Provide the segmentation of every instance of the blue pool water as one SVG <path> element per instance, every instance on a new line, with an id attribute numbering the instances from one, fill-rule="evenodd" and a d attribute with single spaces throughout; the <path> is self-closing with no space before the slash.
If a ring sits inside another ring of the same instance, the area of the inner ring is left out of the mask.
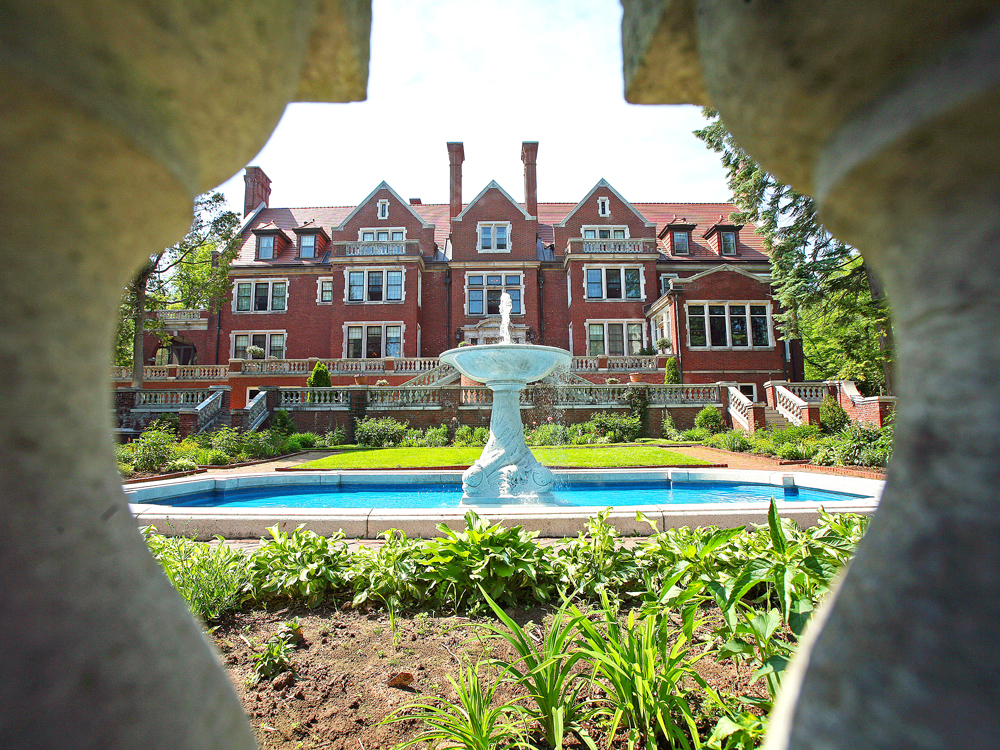
<path id="1" fill-rule="evenodd" d="M 219 490 L 179 496 L 153 503 L 184 507 L 264 508 L 273 507 L 354 509 L 359 508 L 399 509 L 457 508 L 462 497 L 461 484 L 440 484 L 427 487 L 399 484 L 387 484 L 376 487 L 343 483 L 339 485 L 303 485 Z M 581 484 L 555 488 L 555 505 L 588 507 L 755 502 L 768 503 L 772 497 L 778 500 L 827 503 L 855 500 L 864 496 L 806 488 L 787 488 L 766 484 L 711 482 L 688 483 L 659 481 L 657 482 L 618 484 L 613 483 Z"/>

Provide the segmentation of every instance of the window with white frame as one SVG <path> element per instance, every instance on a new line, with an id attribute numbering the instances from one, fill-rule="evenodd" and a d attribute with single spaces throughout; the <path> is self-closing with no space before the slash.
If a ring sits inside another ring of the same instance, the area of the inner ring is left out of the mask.
<path id="1" fill-rule="evenodd" d="M 234 332 L 232 336 L 232 343 L 231 358 L 236 359 L 247 359 L 247 350 L 249 346 L 254 346 L 263 351 L 263 355 L 255 353 L 252 359 L 285 359 L 286 331 L 258 331 Z"/>
<path id="2" fill-rule="evenodd" d="M 625 239 L 629 238 L 629 230 L 628 226 L 612 226 L 583 226 L 581 230 L 584 239 Z"/>
<path id="3" fill-rule="evenodd" d="M 299 258 L 315 258 L 316 240 L 317 234 L 309 232 L 311 233 L 306 233 L 300 234 L 298 238 L 299 250 Z"/>
<path id="4" fill-rule="evenodd" d="M 275 236 L 272 234 L 263 234 L 257 236 L 257 248 L 258 252 L 257 257 L 261 260 L 274 260 Z"/>
<path id="5" fill-rule="evenodd" d="M 478 227 L 478 248 L 480 253 L 510 253 L 510 222 L 479 222 Z"/>
<path id="6" fill-rule="evenodd" d="M 383 220 L 388 219 L 389 215 L 389 199 L 382 199 L 378 201 L 378 219 Z"/>
<path id="7" fill-rule="evenodd" d="M 333 298 L 333 277 L 322 277 L 317 280 L 317 304 L 332 304 Z"/>
<path id="8" fill-rule="evenodd" d="M 403 281 L 404 275 L 402 269 L 370 268 L 345 271 L 346 280 L 345 301 L 349 303 L 394 302 L 401 302 L 403 298 Z"/>
<path id="9" fill-rule="evenodd" d="M 660 293 L 661 295 L 669 291 L 670 285 L 670 280 L 674 278 L 678 278 L 678 273 L 661 273 L 659 277 L 660 281 Z"/>
<path id="10" fill-rule="evenodd" d="M 690 256 L 690 235 L 688 231 L 684 230 L 672 230 L 671 233 L 673 254 L 678 255 Z"/>
<path id="11" fill-rule="evenodd" d="M 644 323 L 640 320 L 622 320 L 620 321 L 587 321 L 588 347 L 588 356 L 608 356 L 637 355 L 644 345 Z"/>
<path id="12" fill-rule="evenodd" d="M 606 217 L 610 216 L 610 203 L 609 198 L 605 197 L 598 197 L 597 201 L 598 207 L 598 215 L 602 217 Z"/>
<path id="13" fill-rule="evenodd" d="M 405 240 L 405 228 L 388 228 L 384 229 L 368 228 L 359 230 L 359 241 L 366 242 L 399 242 Z"/>
<path id="14" fill-rule="evenodd" d="M 257 313 L 268 312 L 285 312 L 287 302 L 287 279 L 263 279 L 251 281 L 237 281 L 234 285 L 234 301 L 233 310 L 238 313 L 253 312 Z"/>
<path id="15" fill-rule="evenodd" d="M 467 273 L 466 278 L 467 302 L 467 316 L 488 315 L 500 315 L 501 294 L 506 291 L 510 296 L 512 304 L 511 314 L 516 315 L 523 314 L 522 298 L 523 294 L 523 274 L 514 272 L 501 272 L 497 273 Z"/>
<path id="16" fill-rule="evenodd" d="M 401 322 L 390 322 L 388 323 L 352 323 L 344 326 L 345 336 L 345 356 L 350 359 L 396 357 L 402 357 L 402 333 L 403 327 Z"/>
<path id="17" fill-rule="evenodd" d="M 643 288 L 644 287 L 642 267 L 616 266 L 585 267 L 585 295 L 588 300 L 644 300 Z"/>
<path id="18" fill-rule="evenodd" d="M 686 305 L 688 325 L 688 343 L 691 348 L 763 348 L 772 346 L 770 311 L 769 302 L 691 302 Z"/>
<path id="19" fill-rule="evenodd" d="M 720 246 L 722 255 L 736 255 L 737 250 L 736 233 L 731 231 L 720 232 Z"/>

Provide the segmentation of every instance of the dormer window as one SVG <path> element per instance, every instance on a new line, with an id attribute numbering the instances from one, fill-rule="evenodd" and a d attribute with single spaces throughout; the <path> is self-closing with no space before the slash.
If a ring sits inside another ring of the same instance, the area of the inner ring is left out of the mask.
<path id="1" fill-rule="evenodd" d="M 316 240 L 316 234 L 312 233 L 307 233 L 299 235 L 299 258 L 315 258 Z"/>
<path id="2" fill-rule="evenodd" d="M 598 205 L 598 215 L 602 217 L 606 217 L 610 216 L 610 200 L 606 197 L 600 197 L 597 199 Z"/>
<path id="3" fill-rule="evenodd" d="M 736 239 L 736 233 L 731 231 L 723 231 L 719 233 L 720 237 L 720 246 L 722 255 L 736 255 L 737 250 Z"/>
<path id="4" fill-rule="evenodd" d="M 274 260 L 274 235 L 268 234 L 266 235 L 258 235 L 258 260 Z"/>
<path id="5" fill-rule="evenodd" d="M 676 230 L 671 232 L 673 251 L 674 255 L 690 255 L 690 250 L 689 233 L 686 231 L 680 231 Z"/>
<path id="6" fill-rule="evenodd" d="M 385 220 L 389 218 L 389 199 L 383 199 L 378 201 L 378 219 Z"/>
<path id="7" fill-rule="evenodd" d="M 509 222 L 499 223 L 487 223 L 481 222 L 478 226 L 478 244 L 479 252 L 487 253 L 491 252 L 506 253 L 510 252 L 509 238 L 510 230 L 510 226 Z"/>

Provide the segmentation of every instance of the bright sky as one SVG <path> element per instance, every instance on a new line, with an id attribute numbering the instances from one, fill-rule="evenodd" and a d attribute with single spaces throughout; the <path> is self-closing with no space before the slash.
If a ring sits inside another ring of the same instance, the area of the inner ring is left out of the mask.
<path id="1" fill-rule="evenodd" d="M 523 200 L 522 140 L 538 140 L 538 198 L 544 202 L 578 202 L 602 176 L 633 202 L 715 202 L 730 199 L 718 157 L 691 134 L 705 122 L 696 106 L 631 106 L 624 101 L 620 38 L 621 6 L 616 0 L 374 0 L 368 100 L 357 104 L 290 104 L 267 145 L 250 163 L 261 167 L 272 180 L 271 206 L 319 206 L 356 205 L 384 179 L 405 199 L 416 197 L 429 204 L 449 201 L 447 141 L 464 141 L 466 158 L 463 168 L 463 198 L 467 203 L 494 178 L 517 200 Z M 242 171 L 221 186 L 233 210 L 242 212 L 244 187 Z"/>

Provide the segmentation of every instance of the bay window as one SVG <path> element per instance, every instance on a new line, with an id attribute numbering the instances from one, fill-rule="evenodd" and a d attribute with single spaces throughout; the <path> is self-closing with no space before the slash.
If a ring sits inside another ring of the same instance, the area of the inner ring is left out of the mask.
<path id="1" fill-rule="evenodd" d="M 689 346 L 708 348 L 758 348 L 771 346 L 770 323 L 770 309 L 768 303 L 739 302 L 735 303 L 699 303 L 687 304 L 688 332 Z"/>

